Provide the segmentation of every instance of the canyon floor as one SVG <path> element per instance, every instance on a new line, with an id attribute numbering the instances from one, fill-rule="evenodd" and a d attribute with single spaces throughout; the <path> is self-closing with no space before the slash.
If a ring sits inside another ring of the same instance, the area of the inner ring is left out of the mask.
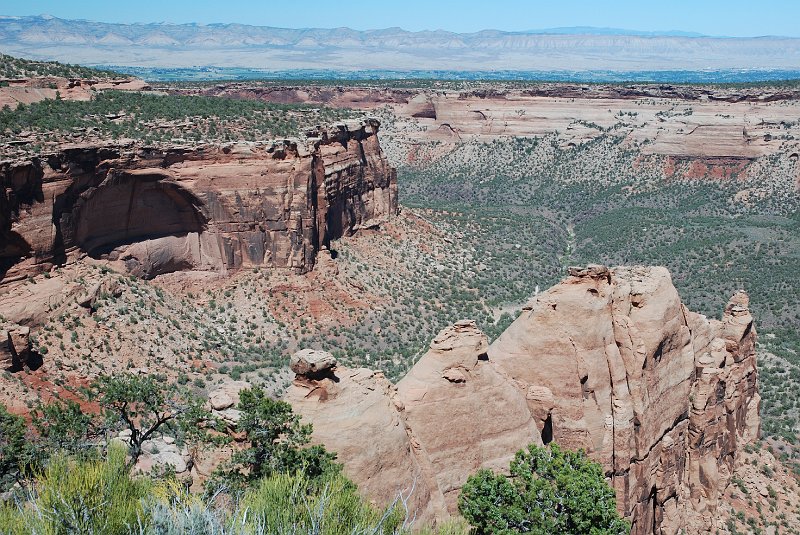
<path id="1" fill-rule="evenodd" d="M 468 317 L 493 340 L 508 327 L 531 298 L 565 277 L 569 265 L 666 265 L 683 302 L 693 310 L 717 319 L 731 294 L 746 289 L 759 332 L 758 358 L 764 439 L 744 455 L 725 494 L 727 532 L 797 532 L 800 408 L 800 290 L 795 270 L 800 256 L 800 92 L 780 87 L 605 86 L 485 84 L 455 85 L 443 82 L 417 87 L 252 84 L 170 85 L 132 100 L 121 93 L 107 92 L 96 110 L 82 102 L 65 102 L 54 112 L 76 117 L 75 121 L 29 121 L 23 132 L 4 110 L 3 157 L 14 160 L 73 141 L 139 137 L 141 143 L 194 146 L 210 141 L 283 136 L 317 122 L 371 115 L 381 120 L 380 143 L 388 161 L 397 169 L 400 214 L 334 241 L 321 251 L 309 273 L 255 266 L 226 271 L 179 270 L 146 280 L 133 276 L 112 261 L 85 256 L 42 273 L 0 282 L 0 320 L 31 327 L 36 360 L 19 372 L 4 372 L 0 400 L 19 414 L 51 396 L 81 399 L 80 389 L 98 374 L 121 368 L 159 371 L 204 393 L 231 379 L 263 385 L 278 396 L 290 385 L 289 354 L 307 346 L 332 352 L 343 365 L 381 370 L 394 381 L 403 377 L 442 328 Z M 184 104 L 219 97 L 233 98 L 221 122 L 199 112 L 194 118 L 160 108 L 161 98 L 180 98 Z M 234 119 L 244 112 L 257 118 L 250 121 Z"/>

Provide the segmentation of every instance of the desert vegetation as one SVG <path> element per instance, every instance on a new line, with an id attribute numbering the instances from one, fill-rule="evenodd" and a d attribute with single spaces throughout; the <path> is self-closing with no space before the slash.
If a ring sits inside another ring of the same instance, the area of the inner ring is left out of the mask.
<path id="1" fill-rule="evenodd" d="M 793 267 L 799 256 L 797 197 L 794 192 L 795 164 L 785 153 L 752 161 L 743 175 L 726 181 L 665 175 L 662 157 L 644 155 L 611 132 L 574 147 L 561 146 L 557 134 L 538 138 L 464 142 L 441 158 L 400 167 L 398 181 L 404 205 L 416 210 L 431 210 L 430 219 L 471 220 L 476 251 L 475 264 L 484 264 L 486 280 L 476 287 L 484 301 L 513 311 L 539 286 L 545 288 L 564 275 L 567 264 L 600 263 L 610 265 L 638 264 L 667 266 L 686 306 L 710 317 L 719 317 L 729 296 L 742 287 L 749 292 L 763 347 L 776 356 L 764 358 L 762 381 L 764 428 L 768 437 L 796 442 L 797 413 L 794 383 L 798 347 L 795 332 L 800 326 L 797 305 L 800 289 L 794 280 Z M 498 234 L 492 213 L 502 213 L 503 234 L 520 246 L 516 252 Z M 426 149 L 435 153 L 434 144 Z"/>
<path id="2" fill-rule="evenodd" d="M 416 513 L 408 508 L 409 489 L 398 489 L 397 498 L 383 509 L 367 502 L 335 463 L 335 455 L 318 446 L 309 446 L 311 426 L 300 421 L 287 403 L 270 398 L 260 387 L 242 390 L 237 408 L 242 413 L 236 431 L 243 434 L 229 461 L 223 462 L 200 490 L 190 491 L 166 464 L 147 471 L 136 466 L 144 443 L 167 432 L 182 444 L 210 447 L 231 443 L 231 437 L 191 391 L 162 377 L 124 373 L 97 378 L 91 389 L 99 411 L 92 412 L 75 403 L 56 402 L 38 406 L 32 427 L 0 405 L 0 480 L 6 493 L 0 508 L 0 532 L 11 534 L 157 534 L 176 533 L 266 534 L 285 533 L 329 535 L 427 533 L 453 535 L 470 533 L 467 525 L 459 521 L 442 523 L 434 530 L 415 522 Z M 626 533 L 630 527 L 617 515 L 613 490 L 606 484 L 601 466 L 588 460 L 584 453 L 532 446 L 519 452 L 511 464 L 511 478 L 482 470 L 469 478 L 458 506 L 477 534 L 524 533 Z"/>
<path id="3" fill-rule="evenodd" d="M 0 78 L 14 79 L 36 77 L 50 77 L 79 78 L 93 80 L 100 80 L 120 78 L 124 79 L 125 75 L 109 70 L 90 68 L 78 65 L 67 64 L 51 61 L 34 61 L 4 54 L 0 54 Z"/>
<path id="4" fill-rule="evenodd" d="M 0 480 L 8 494 L 0 509 L 0 532 L 12 534 L 46 533 L 51 534 L 92 533 L 100 534 L 169 533 L 292 533 L 399 533 L 410 520 L 400 500 L 381 511 L 361 499 L 355 485 L 342 476 L 334 456 L 319 446 L 308 447 L 310 426 L 301 422 L 286 403 L 269 398 L 259 387 L 243 391 L 238 407 L 242 416 L 239 427 L 246 440 L 228 462 L 221 464 L 202 492 L 190 493 L 183 483 L 175 478 L 168 465 L 146 473 L 135 469 L 144 442 L 168 432 L 182 444 L 220 445 L 231 441 L 217 421 L 188 389 L 159 377 L 124 373 L 100 377 L 92 387 L 100 412 L 84 411 L 79 405 L 57 402 L 39 407 L 32 427 L 0 406 Z M 53 448 L 41 448 L 46 441 Z"/>
<path id="5" fill-rule="evenodd" d="M 718 318 L 730 294 L 747 289 L 760 335 L 760 372 L 765 453 L 752 453 L 765 477 L 770 477 L 772 454 L 800 475 L 800 456 L 795 448 L 800 417 L 800 317 L 795 270 L 800 250 L 796 192 L 797 162 L 786 153 L 757 158 L 737 168 L 724 180 L 690 174 L 690 165 L 647 153 L 647 143 L 628 139 L 622 123 L 638 119 L 635 112 L 619 110 L 611 127 L 577 119 L 573 125 L 593 131 L 589 139 L 568 143 L 558 131 L 539 137 L 416 143 L 413 162 L 394 128 L 400 123 L 389 108 L 377 111 L 384 121 L 383 144 L 399 170 L 400 216 L 332 243 L 310 275 L 256 268 L 223 275 L 209 273 L 141 280 L 95 262 L 68 264 L 18 283 L 22 289 L 62 281 L 75 296 L 102 282 L 102 290 L 87 311 L 53 292 L 49 317 L 33 337 L 33 349 L 45 365 L 5 376 L 0 393 L 33 415 L 29 423 L 0 406 L 0 482 L 8 499 L 0 510 L 0 531 L 12 533 L 281 533 L 401 533 L 413 528 L 400 488 L 397 501 L 384 510 L 366 502 L 342 473 L 333 454 L 310 444 L 311 431 L 278 399 L 291 377 L 286 368 L 290 354 L 303 347 L 329 350 L 344 366 L 377 368 L 396 381 L 417 361 L 440 330 L 460 319 L 471 318 L 493 340 L 508 326 L 531 297 L 565 277 L 567 266 L 593 263 L 666 265 L 687 307 Z M 104 91 L 85 102 L 51 100 L 0 111 L 0 141 L 17 154 L 39 154 L 65 141 L 133 142 L 150 145 L 255 142 L 301 134 L 307 128 L 356 116 L 352 110 L 197 96 Z M 518 453 L 508 476 L 482 471 L 469 479 L 459 509 L 477 532 L 622 533 L 628 528 L 616 514 L 613 495 L 599 468 L 581 453 L 531 447 Z M 238 405 L 240 446 L 209 480 L 203 492 L 191 492 L 171 473 L 140 473 L 135 469 L 151 438 L 167 436 L 194 451 L 232 443 L 225 426 L 202 402 L 212 388 L 230 380 L 250 382 Z M 730 531 L 766 529 L 768 522 L 760 507 L 779 507 L 778 498 L 766 491 L 764 504 L 750 499 L 754 483 L 733 479 Z M 481 89 L 481 82 L 416 83 L 430 89 Z M 692 107 L 676 101 L 659 118 L 691 118 Z M 39 65 L 12 62 L 18 77 Z M 441 527 L 441 533 L 464 533 L 465 525 Z M 406 133 L 422 126 L 403 124 Z"/>
<path id="6" fill-rule="evenodd" d="M 0 111 L 0 142 L 18 141 L 22 138 L 30 140 L 29 144 L 21 147 L 36 152 L 49 144 L 78 139 L 82 141 L 136 140 L 151 144 L 166 143 L 193 143 L 239 141 L 266 141 L 280 137 L 298 137 L 306 129 L 351 117 L 352 113 L 347 110 L 307 105 L 273 104 L 220 98 L 193 96 L 171 96 L 154 93 L 122 91 L 105 91 L 95 94 L 90 101 L 47 100 Z"/>

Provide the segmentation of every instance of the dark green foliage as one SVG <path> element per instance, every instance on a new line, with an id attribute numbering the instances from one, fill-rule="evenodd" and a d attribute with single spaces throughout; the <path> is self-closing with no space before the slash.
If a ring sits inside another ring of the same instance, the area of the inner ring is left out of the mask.
<path id="1" fill-rule="evenodd" d="M 601 466 L 587 458 L 583 451 L 575 452 L 564 450 L 555 445 L 545 449 L 532 444 L 525 450 L 519 450 L 510 466 L 510 477 L 487 470 L 481 470 L 469 478 L 462 490 L 459 500 L 459 511 L 475 527 L 477 535 L 518 533 L 578 535 L 607 535 L 628 533 L 631 527 L 617 514 L 614 490 L 605 482 Z"/>
<path id="2" fill-rule="evenodd" d="M 35 449 L 27 434 L 27 428 L 23 418 L 9 413 L 4 405 L 0 404 L 0 490 L 6 490 L 23 476 L 33 464 L 35 456 Z"/>
<path id="3" fill-rule="evenodd" d="M 73 401 L 63 401 L 57 400 L 49 404 L 40 405 L 34 413 L 32 420 L 33 425 L 37 432 L 37 444 L 40 455 L 51 455 L 56 452 L 60 451 L 72 453 L 91 453 L 96 444 L 91 441 L 97 437 L 95 423 L 90 415 L 84 413 L 79 404 Z"/>
<path id="4" fill-rule="evenodd" d="M 338 471 L 340 467 L 334 463 L 335 455 L 326 451 L 322 446 L 306 447 L 310 440 L 312 429 L 311 424 L 302 424 L 288 403 L 271 399 L 259 386 L 240 391 L 238 409 L 242 414 L 237 426 L 238 431 L 245 432 L 249 447 L 233 454 L 231 465 L 220 472 L 213 485 L 219 484 L 220 477 L 234 487 L 240 487 L 274 474 L 301 472 L 311 478 Z"/>

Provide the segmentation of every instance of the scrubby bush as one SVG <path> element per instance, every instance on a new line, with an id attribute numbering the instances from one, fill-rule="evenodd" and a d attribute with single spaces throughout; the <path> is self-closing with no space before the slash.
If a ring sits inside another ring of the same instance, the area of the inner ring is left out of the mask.
<path id="1" fill-rule="evenodd" d="M 563 450 L 554 444 L 550 447 L 539 447 L 532 444 L 526 449 L 518 451 L 510 466 L 510 477 L 484 469 L 469 477 L 459 498 L 459 511 L 474 527 L 478 535 L 518 533 L 576 535 L 617 535 L 629 532 L 630 526 L 617 514 L 614 490 L 605 482 L 601 466 L 587 458 L 584 452 Z"/>
<path id="2" fill-rule="evenodd" d="M 299 473 L 295 475 L 279 474 L 263 479 L 244 496 L 233 524 L 239 526 L 250 524 L 260 533 L 318 533 L 328 535 L 367 534 L 389 534 L 399 532 L 405 516 L 403 510 L 396 504 L 383 511 L 370 506 L 359 494 L 355 485 L 340 474 L 327 475 L 316 479 Z"/>
<path id="3" fill-rule="evenodd" d="M 203 402 L 186 389 L 175 383 L 170 383 L 163 377 L 152 375 L 138 375 L 126 372 L 108 376 L 101 376 L 93 383 L 92 397 L 97 400 L 103 410 L 106 422 L 111 430 L 117 430 L 121 427 L 129 431 L 129 467 L 134 466 L 142 451 L 143 444 L 148 440 L 167 430 L 191 443 L 200 443 L 210 440 L 209 430 L 217 426 L 218 422 L 203 406 Z"/>
<path id="4" fill-rule="evenodd" d="M 339 473 L 312 479 L 304 474 L 278 474 L 262 479 L 243 494 L 240 501 L 213 499 L 204 500 L 200 495 L 190 493 L 174 479 L 156 482 L 145 476 L 133 478 L 125 466 L 125 450 L 113 447 L 105 461 L 74 461 L 64 456 L 53 459 L 46 470 L 37 476 L 29 492 L 16 503 L 0 505 L 0 533 L 11 535 L 74 535 L 81 534 L 114 535 L 271 535 L 275 534 L 316 535 L 381 535 L 410 533 L 409 514 L 400 499 L 385 509 L 375 508 L 359 495 L 357 487 Z M 466 532 L 452 524 L 442 535 L 454 535 Z"/>
<path id="5" fill-rule="evenodd" d="M 91 416 L 85 413 L 77 402 L 57 400 L 47 404 L 41 404 L 33 414 L 32 422 L 37 434 L 38 458 L 42 458 L 57 452 L 78 453 L 82 455 L 96 453 L 97 437 L 98 432 Z"/>
<path id="6" fill-rule="evenodd" d="M 19 497 L 16 503 L 6 504 L 0 508 L 0 533 L 13 535 L 32 534 L 50 535 L 93 534 L 122 534 L 127 532 L 129 527 L 135 525 L 142 511 L 141 500 L 149 494 L 152 484 L 148 478 L 132 479 L 125 462 L 126 452 L 122 447 L 110 447 L 106 460 L 98 461 L 75 461 L 65 456 L 59 455 L 50 460 L 47 467 L 35 477 L 25 496 Z"/>

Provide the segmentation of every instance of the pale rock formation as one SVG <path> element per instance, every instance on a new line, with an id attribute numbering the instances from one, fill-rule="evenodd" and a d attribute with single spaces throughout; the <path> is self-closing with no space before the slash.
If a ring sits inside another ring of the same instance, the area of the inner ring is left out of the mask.
<path id="1" fill-rule="evenodd" d="M 225 381 L 209 392 L 208 397 L 209 400 L 208 405 L 211 410 L 213 415 L 219 418 L 224 422 L 235 440 L 241 439 L 237 433 L 237 426 L 241 416 L 241 412 L 236 408 L 239 403 L 239 394 L 241 390 L 251 388 L 251 384 L 245 381 Z"/>
<path id="2" fill-rule="evenodd" d="M 441 496 L 431 492 L 430 472 L 420 465 L 420 443 L 412 434 L 403 416 L 404 405 L 397 397 L 395 387 L 380 373 L 365 369 L 349 369 L 337 368 L 336 374 L 317 380 L 298 375 L 284 397 L 306 421 L 314 424 L 314 440 L 325 445 L 327 449 L 336 453 L 339 461 L 345 464 L 346 474 L 359 483 L 359 488 L 377 502 L 383 504 L 391 503 L 400 491 L 407 493 L 413 489 L 410 504 L 421 519 L 431 518 L 435 511 L 442 511 L 444 506 Z"/>
<path id="3" fill-rule="evenodd" d="M 290 368 L 295 374 L 309 376 L 331 374 L 335 369 L 337 365 L 337 360 L 332 354 L 326 351 L 311 349 L 304 349 L 294 353 L 290 359 Z"/>
<path id="4" fill-rule="evenodd" d="M 459 488 L 480 466 L 503 470 L 515 452 L 530 443 L 557 443 L 569 449 L 582 448 L 605 468 L 606 477 L 616 490 L 619 511 L 633 522 L 633 534 L 705 533 L 719 528 L 716 512 L 743 445 L 758 437 L 760 421 L 754 346 L 756 336 L 745 293 L 735 295 L 720 322 L 686 310 L 664 267 L 571 268 L 569 278 L 533 299 L 511 326 L 490 347 L 474 322 L 462 321 L 442 331 L 425 354 L 395 388 L 378 373 L 338 368 L 336 374 L 318 381 L 300 374 L 285 397 L 303 418 L 314 425 L 314 439 L 338 454 L 347 474 L 379 503 L 388 503 L 400 489 L 414 488 L 413 503 L 420 519 L 439 519 L 455 513 Z"/>
<path id="5" fill-rule="evenodd" d="M 151 439 L 142 443 L 142 454 L 139 458 L 135 468 L 143 473 L 149 473 L 154 470 L 158 471 L 161 470 L 172 469 L 179 476 L 188 475 L 190 469 L 191 459 L 189 452 L 185 447 L 179 447 L 175 442 L 174 438 L 165 436 Z"/>
<path id="6" fill-rule="evenodd" d="M 431 344 L 431 348 L 397 385 L 398 396 L 405 408 L 404 414 L 407 424 L 420 444 L 418 455 L 424 457 L 424 464 L 431 472 L 429 476 L 433 484 L 432 491 L 442 495 L 448 514 L 457 513 L 457 496 L 465 477 L 481 467 L 505 469 L 521 443 L 539 442 L 539 434 L 532 417 L 527 409 L 525 395 L 516 388 L 509 388 L 508 378 L 487 359 L 488 339 L 477 327 L 474 321 L 461 321 L 442 331 Z"/>
<path id="7" fill-rule="evenodd" d="M 222 391 L 216 391 L 209 394 L 209 402 L 212 409 L 216 411 L 221 411 L 230 408 L 234 404 L 232 399 L 226 392 Z"/>

